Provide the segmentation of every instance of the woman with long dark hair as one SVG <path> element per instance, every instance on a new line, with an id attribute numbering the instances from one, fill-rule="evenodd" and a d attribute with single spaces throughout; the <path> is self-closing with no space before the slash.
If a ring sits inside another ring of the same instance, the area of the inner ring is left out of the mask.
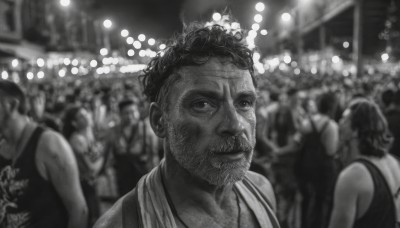
<path id="1" fill-rule="evenodd" d="M 372 101 L 362 98 L 358 98 L 351 103 L 345 112 L 340 125 L 341 131 L 341 137 L 347 140 L 350 153 L 353 155 L 353 160 L 341 173 L 335 187 L 334 205 L 329 228 L 395 228 L 399 221 L 400 203 L 400 199 L 399 195 L 400 189 L 400 165 L 397 159 L 388 153 L 388 149 L 391 144 L 391 139 L 387 125 L 386 120 L 378 106 Z"/>

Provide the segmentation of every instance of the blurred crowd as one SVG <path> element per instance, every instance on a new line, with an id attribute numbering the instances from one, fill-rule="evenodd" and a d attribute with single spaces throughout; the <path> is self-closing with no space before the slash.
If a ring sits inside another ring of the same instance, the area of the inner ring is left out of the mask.
<path id="1" fill-rule="evenodd" d="M 272 182 L 277 199 L 278 209 L 277 213 L 282 228 L 313 227 L 325 227 L 329 221 L 333 200 L 333 190 L 338 174 L 353 158 L 350 150 L 346 148 L 348 140 L 340 133 L 340 125 L 343 113 L 352 100 L 362 97 L 376 102 L 386 117 L 389 127 L 394 138 L 390 152 L 399 156 L 400 114 L 400 78 L 378 73 L 359 78 L 345 77 L 341 75 L 327 75 L 304 73 L 297 75 L 280 71 L 258 75 L 257 137 L 256 152 L 250 169 L 268 177 Z M 89 210 L 89 216 L 91 224 L 114 202 L 133 188 L 141 177 L 155 167 L 163 157 L 163 150 L 160 139 L 151 130 L 148 119 L 148 105 L 145 101 L 137 77 L 127 78 L 63 82 L 53 81 L 29 84 L 24 87 L 28 98 L 29 114 L 31 119 L 62 134 L 69 143 L 72 148 L 78 164 L 81 185 Z M 328 157 L 311 156 L 304 152 L 321 149 L 312 142 L 306 142 L 311 132 L 315 142 L 320 142 Z M 323 164 L 311 170 L 306 170 L 303 165 L 309 163 Z M 325 174 L 322 178 L 311 173 L 318 169 Z"/>

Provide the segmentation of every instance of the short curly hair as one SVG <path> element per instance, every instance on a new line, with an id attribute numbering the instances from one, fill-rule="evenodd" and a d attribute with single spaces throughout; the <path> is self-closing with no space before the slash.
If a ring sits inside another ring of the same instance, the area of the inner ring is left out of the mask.
<path id="1" fill-rule="evenodd" d="M 350 103 L 349 108 L 351 112 L 351 128 L 357 132 L 359 141 L 358 146 L 360 153 L 364 155 L 379 157 L 383 157 L 387 152 L 392 142 L 392 138 L 389 131 L 386 119 L 377 104 L 365 98 L 357 98 Z"/>
<path id="2" fill-rule="evenodd" d="M 232 63 L 240 69 L 249 70 L 255 87 L 256 87 L 256 81 L 254 77 L 253 59 L 252 57 L 253 53 L 246 45 L 243 41 L 243 35 L 241 32 L 231 33 L 222 26 L 218 25 L 214 25 L 206 27 L 198 23 L 193 23 L 185 28 L 184 32 L 171 41 L 163 55 L 160 53 L 151 60 L 140 79 L 144 90 L 144 94 L 150 102 L 159 102 L 163 105 L 165 105 L 171 85 L 179 79 L 179 75 L 175 73 L 182 67 L 188 66 L 205 64 L 211 57 L 226 58 Z"/>

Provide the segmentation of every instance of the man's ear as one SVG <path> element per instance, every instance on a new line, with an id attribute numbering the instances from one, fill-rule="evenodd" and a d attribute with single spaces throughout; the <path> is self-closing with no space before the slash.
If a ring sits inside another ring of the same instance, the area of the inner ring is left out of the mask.
<path id="1" fill-rule="evenodd" d="M 155 102 L 152 102 L 150 105 L 149 117 L 150 123 L 151 126 L 156 135 L 161 138 L 165 138 L 166 136 L 166 128 L 164 119 L 163 112 L 160 106 L 160 105 Z"/>

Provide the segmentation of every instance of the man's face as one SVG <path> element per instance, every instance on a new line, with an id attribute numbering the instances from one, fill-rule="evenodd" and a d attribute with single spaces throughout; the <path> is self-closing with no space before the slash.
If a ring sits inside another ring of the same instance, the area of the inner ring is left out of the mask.
<path id="1" fill-rule="evenodd" d="M 256 122 L 255 111 L 256 94 L 253 82 L 249 71 L 240 69 L 229 63 L 221 63 L 218 59 L 212 58 L 205 65 L 182 67 L 178 73 L 183 77 L 179 81 L 172 85 L 168 100 L 168 110 L 166 116 L 167 135 L 166 140 L 168 148 L 179 164 L 193 175 L 204 180 L 213 185 L 221 186 L 233 183 L 242 179 L 249 168 L 255 143 L 255 126 Z"/>
<path id="2" fill-rule="evenodd" d="M 135 124 L 138 122 L 139 118 L 139 111 L 137 106 L 133 104 L 131 105 L 129 105 L 123 108 L 120 113 L 121 121 L 123 125 L 130 125 Z"/>

